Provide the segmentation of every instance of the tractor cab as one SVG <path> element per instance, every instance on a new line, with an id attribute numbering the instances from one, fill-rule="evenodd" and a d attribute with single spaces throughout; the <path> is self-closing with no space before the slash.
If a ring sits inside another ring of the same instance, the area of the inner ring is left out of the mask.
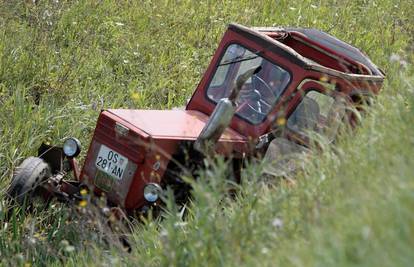
<path id="1" fill-rule="evenodd" d="M 224 36 L 204 76 L 187 106 L 187 110 L 197 110 L 210 115 L 220 99 L 230 94 L 231 86 L 244 71 L 254 67 L 261 67 L 260 71 L 248 79 L 243 86 L 236 102 L 237 106 L 235 115 L 230 124 L 230 128 L 251 139 L 256 139 L 278 125 L 275 123 L 284 119 L 288 120 L 288 128 L 299 134 L 303 132 L 304 128 L 312 128 L 309 121 L 304 121 L 305 116 L 317 126 L 317 120 L 320 115 L 319 126 L 326 121 L 334 100 L 341 96 L 347 100 L 353 101 L 374 95 L 378 92 L 384 77 L 383 73 L 364 55 L 357 49 L 323 32 L 311 29 L 269 28 L 247 28 L 241 25 L 231 24 Z"/>

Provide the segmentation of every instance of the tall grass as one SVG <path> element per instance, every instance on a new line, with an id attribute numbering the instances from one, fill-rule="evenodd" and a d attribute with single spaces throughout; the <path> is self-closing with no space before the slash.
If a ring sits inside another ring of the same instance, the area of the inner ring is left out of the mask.
<path id="1" fill-rule="evenodd" d="M 170 265 L 215 266 L 340 265 L 407 266 L 413 262 L 414 232 L 413 206 L 413 132 L 414 79 L 412 66 L 414 46 L 414 20 L 411 12 L 413 1 L 227 1 L 223 3 L 212 1 L 42 1 L 0 1 L 0 176 L 3 193 L 10 180 L 13 168 L 25 157 L 33 154 L 43 140 L 58 144 L 66 136 L 76 136 L 88 145 L 100 108 L 151 108 L 166 109 L 185 104 L 200 79 L 228 23 L 235 22 L 251 26 L 272 25 L 312 27 L 322 29 L 364 50 L 387 74 L 387 79 L 380 95 L 359 129 L 339 142 L 334 151 L 329 150 L 313 159 L 305 171 L 296 177 L 295 185 L 283 183 L 269 185 L 259 176 L 261 164 L 253 164 L 246 169 L 235 199 L 224 198 L 228 188 L 235 186 L 225 180 L 227 174 L 226 163 L 220 161 L 194 185 L 194 199 L 190 205 L 187 218 L 182 221 L 172 201 L 163 221 L 153 220 L 137 225 L 132 238 L 133 252 L 127 253 L 104 242 L 100 234 L 88 229 L 88 221 L 77 216 L 74 209 L 57 204 L 47 211 L 27 215 L 15 209 L 12 217 L 6 222 L 4 202 L 0 207 L 0 252 L 2 265 L 62 265 L 139 265 L 147 266 Z"/>

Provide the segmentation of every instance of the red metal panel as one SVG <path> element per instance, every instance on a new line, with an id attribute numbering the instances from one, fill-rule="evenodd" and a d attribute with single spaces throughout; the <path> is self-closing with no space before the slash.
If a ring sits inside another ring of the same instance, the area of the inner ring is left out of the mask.
<path id="1" fill-rule="evenodd" d="M 315 46 L 320 48 L 325 51 L 329 54 L 334 57 L 338 57 L 337 59 L 339 66 L 342 60 L 343 60 L 349 63 L 351 65 L 347 67 L 353 66 L 350 69 L 354 68 L 354 71 L 358 70 L 364 74 L 369 75 L 370 73 L 368 66 L 366 66 L 360 62 L 354 60 L 345 54 L 339 52 L 332 49 L 331 48 L 324 45 L 309 38 L 304 34 L 299 32 L 291 31 L 293 32 L 290 32 L 291 35 L 296 37 L 305 42 L 303 45 L 307 46 L 308 49 L 311 49 L 311 46 Z M 314 51 L 312 52 L 308 52 L 303 54 L 309 58 L 313 55 L 316 54 L 321 54 Z M 350 70 L 345 67 L 343 71 L 344 72 L 349 72 Z M 296 45 L 302 45 L 297 42 L 296 41 Z"/>
<path id="2" fill-rule="evenodd" d="M 125 209 L 131 210 L 142 206 L 145 204 L 145 200 L 143 196 L 143 191 L 146 184 L 151 182 L 160 183 L 172 155 L 176 152 L 179 140 L 161 140 L 152 140 L 151 144 L 151 148 L 148 152 L 146 156 L 144 164 L 141 165 L 136 172 L 133 180 L 130 186 L 129 191 L 127 198 L 125 202 Z"/>
<path id="3" fill-rule="evenodd" d="M 151 136 L 152 139 L 188 140 L 196 140 L 208 119 L 208 116 L 198 111 L 180 110 L 135 110 L 117 109 L 115 110 L 109 110 L 109 112 L 119 117 L 123 121 L 125 121 Z M 220 139 L 223 142 L 245 142 L 246 138 L 230 128 L 227 128 Z"/>

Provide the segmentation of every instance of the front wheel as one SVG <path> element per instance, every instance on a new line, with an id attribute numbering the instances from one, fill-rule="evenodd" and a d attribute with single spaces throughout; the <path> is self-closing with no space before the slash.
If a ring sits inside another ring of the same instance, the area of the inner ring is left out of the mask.
<path id="1" fill-rule="evenodd" d="M 37 187 L 51 176 L 51 171 L 50 167 L 43 159 L 36 157 L 29 157 L 22 162 L 16 169 L 13 176 L 10 186 L 7 192 L 9 197 L 15 200 L 18 204 L 23 205 L 26 198 L 28 202 L 30 202 Z"/>

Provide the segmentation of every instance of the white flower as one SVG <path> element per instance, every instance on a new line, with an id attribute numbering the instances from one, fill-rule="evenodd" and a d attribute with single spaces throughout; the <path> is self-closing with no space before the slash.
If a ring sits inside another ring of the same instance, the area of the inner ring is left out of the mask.
<path id="1" fill-rule="evenodd" d="M 393 62 L 397 62 L 401 60 L 399 59 L 401 59 L 399 55 L 395 54 L 392 54 L 390 57 L 390 61 Z"/>
<path id="2" fill-rule="evenodd" d="M 283 223 L 282 219 L 278 218 L 275 218 L 272 222 L 272 224 L 274 227 L 279 229 L 283 227 Z"/>

